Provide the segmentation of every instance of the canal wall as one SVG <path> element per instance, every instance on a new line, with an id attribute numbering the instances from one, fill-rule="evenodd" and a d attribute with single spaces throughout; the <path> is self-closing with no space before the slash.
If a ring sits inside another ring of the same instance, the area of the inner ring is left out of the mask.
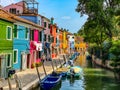
<path id="1" fill-rule="evenodd" d="M 102 60 L 98 58 L 93 55 L 92 56 L 92 62 L 94 66 L 94 64 L 102 68 L 113 71 L 114 68 L 110 66 L 111 61 L 107 60 L 106 60 L 105 64 L 106 65 L 102 64 Z"/>

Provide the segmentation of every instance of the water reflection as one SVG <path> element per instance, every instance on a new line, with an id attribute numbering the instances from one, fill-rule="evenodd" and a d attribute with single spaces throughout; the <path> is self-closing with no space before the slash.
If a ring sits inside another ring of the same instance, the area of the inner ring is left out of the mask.
<path id="1" fill-rule="evenodd" d="M 82 78 L 72 79 L 74 78 L 64 78 L 63 77 L 62 82 L 52 89 L 53 90 L 119 90 L 120 86 L 120 84 L 115 82 L 114 76 L 112 72 L 97 68 L 93 68 L 92 66 L 92 62 L 90 61 L 86 61 L 85 59 L 85 55 L 80 55 L 78 59 L 76 60 L 75 64 L 84 67 L 83 72 L 84 70 L 84 74 Z M 37 90 L 39 90 L 38 88 Z"/>

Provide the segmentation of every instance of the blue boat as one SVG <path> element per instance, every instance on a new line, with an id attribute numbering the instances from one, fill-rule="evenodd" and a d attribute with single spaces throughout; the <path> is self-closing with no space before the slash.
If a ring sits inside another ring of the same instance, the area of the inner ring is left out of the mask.
<path id="1" fill-rule="evenodd" d="M 58 84 L 61 80 L 62 76 L 60 75 L 55 75 L 51 74 L 49 75 L 48 75 L 43 79 L 42 80 L 40 83 L 40 85 L 43 90 L 49 90 Z"/>

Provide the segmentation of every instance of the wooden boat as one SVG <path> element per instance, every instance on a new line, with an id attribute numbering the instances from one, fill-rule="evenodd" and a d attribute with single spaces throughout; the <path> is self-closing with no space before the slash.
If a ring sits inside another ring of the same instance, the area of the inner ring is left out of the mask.
<path id="1" fill-rule="evenodd" d="M 69 69 L 71 70 L 68 70 L 67 75 L 67 77 L 72 77 L 70 76 L 75 77 L 80 77 L 81 76 L 83 72 L 81 67 L 79 66 L 74 66 Z"/>
<path id="2" fill-rule="evenodd" d="M 64 76 L 62 77 L 66 76 L 67 72 L 69 69 L 66 67 L 60 67 L 62 68 L 58 68 L 55 72 L 58 74 Z"/>
<path id="3" fill-rule="evenodd" d="M 44 79 L 41 80 L 40 84 L 41 88 L 45 90 L 49 90 L 53 87 L 57 85 L 61 80 L 62 76 L 61 75 L 53 74 L 49 74 L 51 75 L 47 75 Z"/>

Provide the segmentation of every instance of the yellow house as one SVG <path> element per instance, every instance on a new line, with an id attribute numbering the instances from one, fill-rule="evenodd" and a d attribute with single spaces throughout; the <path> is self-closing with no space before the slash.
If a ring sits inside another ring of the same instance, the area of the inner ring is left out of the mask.
<path id="1" fill-rule="evenodd" d="M 79 36 L 75 36 L 75 51 L 80 52 L 85 52 L 86 48 L 86 43 L 85 43 L 83 38 Z"/>
<path id="2" fill-rule="evenodd" d="M 63 30 L 63 47 L 64 53 L 67 53 L 68 42 L 67 37 L 67 31 L 65 30 Z"/>

